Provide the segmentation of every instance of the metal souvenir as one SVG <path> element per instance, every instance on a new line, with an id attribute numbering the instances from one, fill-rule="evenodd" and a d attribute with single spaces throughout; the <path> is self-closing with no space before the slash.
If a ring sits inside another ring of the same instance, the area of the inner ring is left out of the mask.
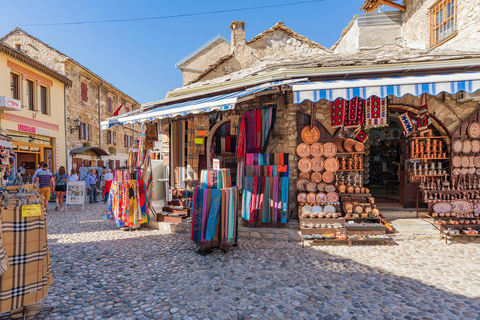
<path id="1" fill-rule="evenodd" d="M 455 200 L 450 202 L 453 208 L 452 207 L 452 212 L 459 214 L 467 214 L 473 212 L 473 205 L 470 201 L 462 200 Z"/>
<path id="2" fill-rule="evenodd" d="M 319 192 L 323 192 L 325 191 L 325 187 L 328 185 L 324 182 L 321 182 L 317 184 L 317 189 Z"/>
<path id="3" fill-rule="evenodd" d="M 336 213 L 336 210 L 335 206 L 331 205 L 328 205 L 324 207 L 324 212 L 327 213 Z"/>
<path id="4" fill-rule="evenodd" d="M 470 153 L 472 150 L 472 145 L 470 140 L 465 140 L 464 142 L 463 140 L 462 152 L 465 153 Z"/>
<path id="5" fill-rule="evenodd" d="M 329 157 L 334 157 L 337 152 L 337 148 L 335 144 L 331 142 L 328 142 L 324 144 L 324 151 L 323 155 L 328 158 Z"/>
<path id="6" fill-rule="evenodd" d="M 320 137 L 320 132 L 318 128 L 316 127 L 307 126 L 303 128 L 301 132 L 301 138 L 304 142 L 308 144 L 312 144 L 318 141 Z"/>
<path id="7" fill-rule="evenodd" d="M 306 186 L 309 182 L 309 180 L 302 178 L 301 178 L 296 181 L 296 186 L 297 190 L 301 191 L 305 191 L 306 190 Z"/>
<path id="8" fill-rule="evenodd" d="M 302 204 L 306 203 L 307 201 L 307 194 L 305 193 L 301 193 L 297 195 L 297 201 Z"/>
<path id="9" fill-rule="evenodd" d="M 316 192 L 316 183 L 314 182 L 311 182 L 307 183 L 306 187 L 306 191 L 311 192 Z"/>
<path id="10" fill-rule="evenodd" d="M 311 192 L 307 194 L 307 203 L 311 204 L 315 204 L 316 200 L 316 193 Z"/>
<path id="11" fill-rule="evenodd" d="M 324 160 L 320 157 L 316 157 L 312 159 L 311 158 L 312 170 L 318 172 L 324 169 Z"/>
<path id="12" fill-rule="evenodd" d="M 471 142 L 472 148 L 472 152 L 475 153 L 479 153 L 480 151 L 480 141 L 478 140 L 472 140 Z"/>
<path id="13" fill-rule="evenodd" d="M 469 157 L 467 156 L 463 156 L 462 155 L 461 160 L 462 167 L 469 167 L 470 163 Z"/>
<path id="14" fill-rule="evenodd" d="M 307 144 L 305 143 L 301 143 L 297 146 L 296 151 L 298 156 L 302 158 L 308 157 L 309 156 L 311 151 L 311 147 Z"/>
<path id="15" fill-rule="evenodd" d="M 452 150 L 456 153 L 460 153 L 462 151 L 463 145 L 462 141 L 460 140 L 455 140 L 452 144 Z"/>
<path id="16" fill-rule="evenodd" d="M 310 160 L 311 159 L 306 158 L 302 158 L 298 163 L 298 169 L 303 172 L 310 172 L 312 168 L 312 164 Z"/>
<path id="17" fill-rule="evenodd" d="M 473 139 L 477 139 L 480 138 L 480 124 L 476 122 L 474 122 L 469 125 L 467 130 L 469 137 Z"/>
<path id="18" fill-rule="evenodd" d="M 326 171 L 336 172 L 339 168 L 339 162 L 337 158 L 330 157 L 332 158 L 328 158 L 325 160 L 325 164 L 324 166 Z"/>
<path id="19" fill-rule="evenodd" d="M 356 141 L 352 139 L 346 139 L 343 143 L 343 148 L 344 148 L 346 152 L 353 152 L 355 151 L 354 146 L 355 148 Z"/>
<path id="20" fill-rule="evenodd" d="M 316 183 L 318 183 L 322 181 L 322 173 L 318 172 L 313 172 L 311 176 L 311 180 Z"/>
<path id="21" fill-rule="evenodd" d="M 320 204 L 326 203 L 327 201 L 327 195 L 325 193 L 321 192 L 319 193 L 317 193 L 316 198 L 316 202 Z"/>
<path id="22" fill-rule="evenodd" d="M 333 182 L 335 180 L 335 176 L 333 172 L 329 171 L 325 171 L 322 176 L 322 178 L 324 182 L 329 183 Z"/>
<path id="23" fill-rule="evenodd" d="M 323 155 L 324 151 L 324 149 L 323 144 L 317 142 L 313 144 L 312 145 L 310 148 L 310 154 L 314 157 L 320 157 Z"/>
<path id="24" fill-rule="evenodd" d="M 325 188 L 325 192 L 329 193 L 331 192 L 335 192 L 336 188 L 334 185 L 326 185 Z"/>
<path id="25" fill-rule="evenodd" d="M 461 157 L 457 155 L 452 158 L 452 163 L 454 167 L 461 167 L 462 164 Z M 480 160 L 480 157 L 479 158 Z"/>
<path id="26" fill-rule="evenodd" d="M 474 160 L 474 163 L 475 167 L 480 168 L 480 156 L 476 156 Z"/>
<path id="27" fill-rule="evenodd" d="M 339 201 L 339 197 L 338 193 L 334 192 L 329 192 L 327 195 L 327 201 L 329 202 L 333 202 L 331 203 L 337 202 Z"/>

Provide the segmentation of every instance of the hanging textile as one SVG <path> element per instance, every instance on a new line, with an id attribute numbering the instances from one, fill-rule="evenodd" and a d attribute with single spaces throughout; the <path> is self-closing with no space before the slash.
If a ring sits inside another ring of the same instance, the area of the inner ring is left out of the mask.
<path id="1" fill-rule="evenodd" d="M 141 127 L 142 133 L 140 133 L 138 141 L 138 150 L 136 162 L 135 166 L 141 167 L 145 158 L 146 150 L 145 144 L 146 138 L 146 125 L 144 124 L 142 124 L 142 129 Z"/>
<path id="2" fill-rule="evenodd" d="M 364 123 L 365 109 L 365 100 L 361 98 L 355 97 L 349 101 L 346 105 L 345 113 L 344 126 L 346 128 L 356 128 Z"/>
<path id="3" fill-rule="evenodd" d="M 388 113 L 387 98 L 380 98 L 376 96 L 372 96 L 365 100 L 365 128 L 368 129 L 372 128 L 388 126 Z"/>
<path id="4" fill-rule="evenodd" d="M 47 240 L 46 222 L 43 210 L 40 216 L 32 217 L 22 217 L 22 206 L 2 206 L 0 209 L 0 217 L 6 254 L 9 259 L 9 268 L 0 276 L 0 313 L 4 313 L 31 304 L 39 302 L 46 296 L 53 281 L 51 270 L 51 264 Z"/>
<path id="5" fill-rule="evenodd" d="M 196 116 L 194 119 L 195 142 L 199 145 L 197 149 L 199 155 L 203 155 L 205 153 L 204 150 L 203 146 L 205 138 L 208 136 L 209 132 L 209 120 L 208 116 Z"/>
<path id="6" fill-rule="evenodd" d="M 186 172 L 188 180 L 198 180 L 198 164 L 199 160 L 198 155 L 197 146 L 195 143 L 195 130 L 194 123 L 195 123 L 194 119 L 189 119 L 187 122 L 187 172 Z"/>
<path id="7" fill-rule="evenodd" d="M 345 114 L 347 101 L 341 98 L 339 98 L 330 103 L 330 107 L 331 123 L 332 128 L 338 128 L 343 126 L 345 121 Z"/>
<path id="8" fill-rule="evenodd" d="M 0 220 L 0 276 L 7 270 L 9 266 L 9 262 L 8 257 L 6 254 L 3 238 L 2 226 L 1 219 Z"/>
<path id="9" fill-rule="evenodd" d="M 410 135 L 414 130 L 414 126 L 410 117 L 408 114 L 408 112 L 404 112 L 406 113 L 400 115 L 399 118 L 401 124 L 404 130 L 406 136 Z"/>
<path id="10" fill-rule="evenodd" d="M 367 140 L 368 136 L 363 130 L 359 130 L 355 136 L 355 138 L 359 141 L 363 143 Z"/>
<path id="11" fill-rule="evenodd" d="M 172 159 L 171 161 L 172 165 L 171 176 L 172 174 L 171 180 L 173 181 L 173 185 L 175 189 L 185 189 L 185 168 L 186 164 L 185 153 L 185 121 L 174 121 L 171 125 L 171 143 L 170 141 Z"/>
<path id="12" fill-rule="evenodd" d="M 418 131 L 421 132 L 427 130 L 428 130 L 429 120 L 428 105 L 427 94 L 423 94 L 421 98 L 422 102 L 422 104 L 420 108 L 419 109 L 419 114 L 417 118 L 417 123 Z"/>
<path id="13" fill-rule="evenodd" d="M 230 188 L 232 187 L 231 182 L 231 173 L 229 169 L 224 168 L 219 170 L 215 169 L 202 170 L 200 180 L 200 187 L 203 189 L 219 189 Z"/>

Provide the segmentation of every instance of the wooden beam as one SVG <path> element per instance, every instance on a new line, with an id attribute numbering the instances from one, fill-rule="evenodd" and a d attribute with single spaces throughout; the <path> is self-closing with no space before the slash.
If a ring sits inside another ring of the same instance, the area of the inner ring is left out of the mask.
<path id="1" fill-rule="evenodd" d="M 406 8 L 405 6 L 394 2 L 390 0 L 381 0 L 381 2 L 382 4 L 390 6 L 398 9 L 404 11 L 406 10 Z"/>

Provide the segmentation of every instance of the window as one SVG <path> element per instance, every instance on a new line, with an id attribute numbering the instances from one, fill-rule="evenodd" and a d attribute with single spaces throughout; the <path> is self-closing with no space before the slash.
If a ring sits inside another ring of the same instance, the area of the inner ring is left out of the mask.
<path id="1" fill-rule="evenodd" d="M 451 36 L 455 34 L 456 30 L 456 0 L 439 0 L 430 10 L 431 27 L 430 42 L 430 46 L 433 47 L 441 43 L 446 40 Z"/>
<path id="2" fill-rule="evenodd" d="M 27 80 L 27 93 L 28 109 L 32 111 L 35 111 L 35 94 L 34 89 L 35 91 L 35 85 L 33 81 L 29 80 Z"/>
<path id="3" fill-rule="evenodd" d="M 47 115 L 48 113 L 48 95 L 47 87 L 43 86 L 40 86 L 40 90 L 41 108 L 41 113 Z"/>
<path id="4" fill-rule="evenodd" d="M 112 145 L 116 145 L 116 132 L 109 130 L 107 132 L 107 144 Z"/>
<path id="5" fill-rule="evenodd" d="M 21 44 L 16 44 L 15 46 L 16 50 L 21 51 Z"/>
<path id="6" fill-rule="evenodd" d="M 124 134 L 124 147 L 128 148 L 132 146 L 134 141 L 133 140 L 133 135 L 130 135 Z"/>
<path id="7" fill-rule="evenodd" d="M 113 100 L 110 96 L 109 98 L 108 96 L 107 101 L 108 112 L 111 112 L 109 113 L 113 112 Z"/>
<path id="8" fill-rule="evenodd" d="M 87 84 L 82 82 L 81 85 L 81 100 L 87 102 L 88 102 L 88 89 Z"/>
<path id="9" fill-rule="evenodd" d="M 12 98 L 15 99 L 20 100 L 19 89 L 19 75 L 11 73 L 10 76 L 11 95 Z"/>
<path id="10" fill-rule="evenodd" d="M 80 126 L 79 133 L 79 139 L 84 140 L 91 141 L 92 139 L 92 127 L 90 124 L 84 123 L 82 122 Z"/>

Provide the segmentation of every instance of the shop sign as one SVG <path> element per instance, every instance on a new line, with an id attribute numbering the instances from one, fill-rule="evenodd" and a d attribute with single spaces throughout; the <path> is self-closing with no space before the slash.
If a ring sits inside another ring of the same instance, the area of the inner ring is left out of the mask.
<path id="1" fill-rule="evenodd" d="M 50 132 L 48 129 L 38 128 L 35 127 L 22 124 L 18 124 L 18 130 L 24 132 L 42 135 L 49 136 L 50 136 Z"/>
<path id="2" fill-rule="evenodd" d="M 33 205 L 23 205 L 22 208 L 22 217 L 32 217 L 41 216 L 42 209 L 40 204 L 37 204 Z"/>
<path id="3" fill-rule="evenodd" d="M 21 109 L 22 105 L 20 100 L 13 99 L 5 96 L 0 96 L 0 107 L 3 107 L 7 109 L 5 110 L 10 110 L 21 111 Z"/>
<path id="4" fill-rule="evenodd" d="M 220 160 L 218 159 L 213 159 L 213 169 L 216 170 L 220 170 Z"/>
<path id="5" fill-rule="evenodd" d="M 75 182 L 67 182 L 66 202 L 68 205 L 75 204 L 84 205 L 86 194 L 86 186 L 85 181 L 77 181 Z"/>

